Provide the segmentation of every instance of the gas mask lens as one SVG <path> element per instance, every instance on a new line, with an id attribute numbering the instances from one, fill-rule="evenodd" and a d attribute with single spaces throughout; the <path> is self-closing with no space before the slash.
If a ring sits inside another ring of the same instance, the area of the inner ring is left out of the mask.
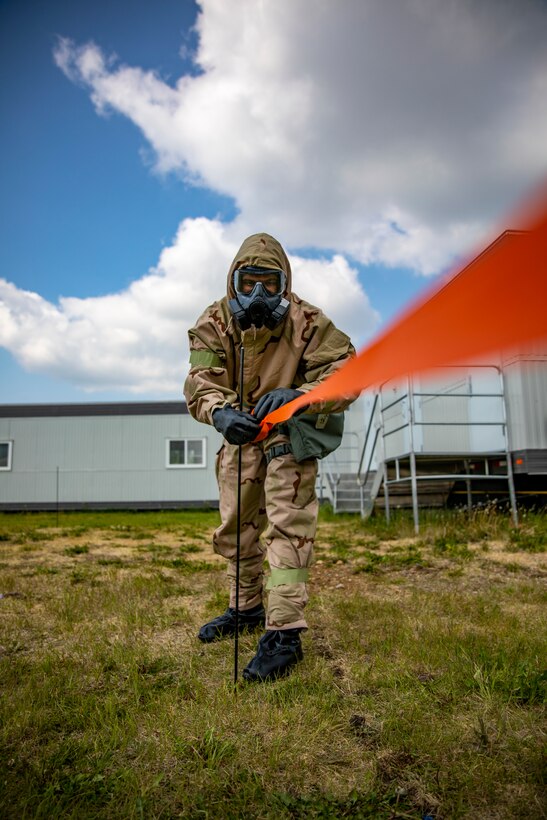
<path id="1" fill-rule="evenodd" d="M 237 294 L 244 296 L 250 296 L 258 282 L 262 285 L 268 296 L 281 296 L 285 289 L 285 275 L 283 271 L 272 269 L 272 270 L 248 267 L 238 268 L 234 273 L 234 287 Z"/>

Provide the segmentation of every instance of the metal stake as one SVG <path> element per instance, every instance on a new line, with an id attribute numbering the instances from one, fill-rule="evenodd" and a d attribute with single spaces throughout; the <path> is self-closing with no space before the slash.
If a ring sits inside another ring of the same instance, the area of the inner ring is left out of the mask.
<path id="1" fill-rule="evenodd" d="M 237 686 L 238 674 L 239 625 L 239 594 L 241 531 L 241 485 L 242 463 L 242 446 L 241 443 L 238 447 L 237 493 L 237 522 L 236 545 L 236 571 L 235 620 L 234 661 L 234 686 Z M 244 348 L 242 343 L 240 350 L 239 369 L 239 409 L 243 411 L 243 398 L 244 380 L 243 376 L 244 364 Z"/>

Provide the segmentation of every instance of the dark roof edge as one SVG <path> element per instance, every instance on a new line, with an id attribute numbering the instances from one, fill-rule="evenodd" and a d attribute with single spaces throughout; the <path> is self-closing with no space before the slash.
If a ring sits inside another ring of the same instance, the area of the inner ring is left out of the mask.
<path id="1" fill-rule="evenodd" d="M 188 414 L 188 409 L 185 401 L 148 401 L 144 402 L 73 403 L 69 404 L 0 404 L 0 418 L 70 417 L 121 416 L 150 415 L 169 415 Z"/>

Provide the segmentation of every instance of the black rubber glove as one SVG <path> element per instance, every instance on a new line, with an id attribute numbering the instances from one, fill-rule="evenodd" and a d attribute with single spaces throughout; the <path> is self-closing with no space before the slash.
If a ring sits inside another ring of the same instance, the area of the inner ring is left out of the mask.
<path id="1" fill-rule="evenodd" d="M 230 444 L 237 445 L 245 444 L 251 441 L 258 435 L 260 428 L 258 420 L 249 413 L 241 411 L 228 405 L 223 408 L 214 409 L 212 417 L 214 426 L 224 437 Z"/>
<path id="2" fill-rule="evenodd" d="M 302 395 L 304 391 L 288 388 L 278 388 L 271 391 L 260 398 L 255 408 L 254 415 L 260 422 L 271 412 Z M 302 412 L 302 409 L 296 412 Z"/>

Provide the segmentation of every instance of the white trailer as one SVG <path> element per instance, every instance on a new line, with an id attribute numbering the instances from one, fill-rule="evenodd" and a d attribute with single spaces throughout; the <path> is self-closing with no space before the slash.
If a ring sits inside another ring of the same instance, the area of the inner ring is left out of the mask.
<path id="1" fill-rule="evenodd" d="M 0 405 L 0 510 L 72 509 L 93 508 L 126 508 L 153 509 L 201 506 L 218 506 L 218 493 L 214 469 L 215 455 L 223 439 L 212 426 L 197 423 L 189 414 L 184 401 L 113 403 Z"/>

